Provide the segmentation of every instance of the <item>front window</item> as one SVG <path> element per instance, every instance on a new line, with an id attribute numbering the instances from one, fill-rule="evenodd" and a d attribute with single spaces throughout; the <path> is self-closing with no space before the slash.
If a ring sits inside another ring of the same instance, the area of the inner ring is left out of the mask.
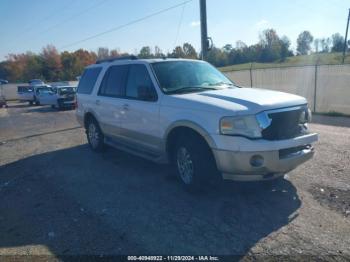
<path id="1" fill-rule="evenodd" d="M 208 90 L 234 88 L 234 84 L 225 76 L 219 71 L 208 63 L 197 61 L 167 61 L 163 62 L 157 62 L 152 64 L 155 73 L 161 88 L 166 94 L 170 94 L 194 92 L 198 92 Z"/>

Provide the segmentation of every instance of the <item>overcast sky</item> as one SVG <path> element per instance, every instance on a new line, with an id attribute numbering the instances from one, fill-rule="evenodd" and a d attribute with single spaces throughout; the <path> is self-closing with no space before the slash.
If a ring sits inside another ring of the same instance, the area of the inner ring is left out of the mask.
<path id="1" fill-rule="evenodd" d="M 122 51 L 133 53 L 139 51 L 141 47 L 147 45 L 153 47 L 157 45 L 165 52 L 171 51 L 175 45 L 190 41 L 199 52 L 200 44 L 199 7 L 199 0 L 194 0 L 183 7 L 176 8 L 138 23 L 73 46 L 65 47 L 72 43 L 156 12 L 169 7 L 183 2 L 185 0 L 0 0 L 0 61 L 9 53 L 16 53 L 28 51 L 39 52 L 44 45 L 53 44 L 61 51 L 67 50 L 72 51 L 80 48 L 95 50 L 99 47 L 118 48 Z M 221 47 L 228 43 L 235 45 L 237 40 L 241 40 L 249 45 L 257 42 L 259 33 L 266 28 L 274 28 L 280 36 L 285 35 L 289 37 L 294 48 L 297 35 L 304 30 L 309 30 L 315 38 L 327 37 L 334 33 L 338 32 L 344 35 L 347 16 L 350 2 L 345 0 L 280 0 L 248 1 L 226 0 L 207 0 L 208 22 L 208 32 L 217 47 Z"/>

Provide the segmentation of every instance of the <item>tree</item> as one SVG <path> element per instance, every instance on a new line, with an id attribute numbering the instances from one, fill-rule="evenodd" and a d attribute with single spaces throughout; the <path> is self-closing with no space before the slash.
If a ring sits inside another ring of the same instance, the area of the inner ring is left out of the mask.
<path id="1" fill-rule="evenodd" d="M 106 59 L 110 57 L 109 54 L 109 49 L 105 47 L 99 47 L 97 53 L 97 59 L 100 60 Z"/>
<path id="2" fill-rule="evenodd" d="M 51 81 L 58 81 L 60 80 L 62 76 L 61 72 L 62 68 L 61 57 L 57 50 L 54 46 L 50 45 L 48 45 L 42 49 L 41 57 L 43 61 L 43 68 L 42 73 L 46 80 Z"/>
<path id="3" fill-rule="evenodd" d="M 152 57 L 151 48 L 149 46 L 145 46 L 143 47 L 142 47 L 139 53 L 138 57 L 141 58 L 150 58 Z"/>
<path id="4" fill-rule="evenodd" d="M 236 49 L 241 50 L 243 50 L 247 48 L 247 46 L 243 41 L 239 40 L 237 41 L 236 42 Z"/>
<path id="5" fill-rule="evenodd" d="M 297 39 L 297 50 L 298 54 L 303 55 L 307 55 L 311 48 L 310 46 L 313 41 L 313 37 L 309 31 L 302 31 L 304 32 L 300 33 Z"/>
<path id="6" fill-rule="evenodd" d="M 185 58 L 194 59 L 198 59 L 198 57 L 197 53 L 195 49 L 192 45 L 188 43 L 184 43 L 183 46 L 183 50 L 184 56 Z"/>
<path id="7" fill-rule="evenodd" d="M 173 58 L 184 58 L 185 56 L 185 54 L 181 46 L 176 46 L 178 47 L 175 47 L 173 51 L 169 56 Z"/>
<path id="8" fill-rule="evenodd" d="M 157 46 L 155 46 L 154 51 L 155 49 L 154 56 L 156 58 L 161 58 L 165 56 L 162 52 L 162 50 Z"/>
<path id="9" fill-rule="evenodd" d="M 259 60 L 262 62 L 272 62 L 280 59 L 282 50 L 281 43 L 282 43 L 279 37 L 274 29 L 266 29 L 260 36 L 260 44 L 262 47 L 260 58 Z"/>
<path id="10" fill-rule="evenodd" d="M 345 41 L 343 36 L 342 36 L 338 33 L 331 35 L 332 43 L 332 47 L 331 51 L 334 52 L 342 52 L 344 47 L 344 41 Z"/>
<path id="11" fill-rule="evenodd" d="M 227 44 L 222 48 L 224 52 L 230 53 L 232 51 L 233 47 L 231 44 Z"/>
<path id="12" fill-rule="evenodd" d="M 284 36 L 280 39 L 281 52 L 280 55 L 280 59 L 282 62 L 286 60 L 286 58 L 293 55 L 293 52 L 289 50 L 290 45 L 291 43 L 288 37 Z"/>
<path id="13" fill-rule="evenodd" d="M 314 48 L 316 53 L 318 53 L 319 52 L 319 48 L 321 40 L 319 39 L 315 39 L 314 42 Z"/>
<path id="14" fill-rule="evenodd" d="M 109 56 L 110 57 L 114 57 L 112 58 L 118 57 L 122 56 L 121 55 L 118 49 L 112 49 L 111 51 L 110 49 Z"/>
<path id="15" fill-rule="evenodd" d="M 329 52 L 330 48 L 331 39 L 329 38 L 322 38 L 320 41 L 321 48 L 321 52 L 324 53 L 325 53 Z"/>
<path id="16" fill-rule="evenodd" d="M 218 67 L 224 66 L 228 65 L 228 54 L 225 52 L 220 48 L 213 47 L 208 53 L 207 57 L 207 61 L 212 64 Z"/>

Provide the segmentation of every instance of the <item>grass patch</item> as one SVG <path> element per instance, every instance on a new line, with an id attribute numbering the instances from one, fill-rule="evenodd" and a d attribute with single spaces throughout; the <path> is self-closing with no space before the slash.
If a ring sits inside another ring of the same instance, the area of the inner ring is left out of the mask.
<path id="1" fill-rule="evenodd" d="M 342 62 L 342 53 L 325 53 L 321 54 L 313 54 L 301 56 L 288 57 L 285 62 L 263 63 L 247 63 L 229 66 L 218 68 L 223 72 L 234 71 L 254 69 L 263 69 L 267 68 L 286 67 L 296 66 L 313 65 L 341 64 Z M 348 53 L 345 59 L 345 64 L 350 64 L 350 56 Z"/>
<path id="2" fill-rule="evenodd" d="M 322 112 L 312 113 L 315 115 L 322 115 L 326 116 L 339 117 L 350 117 L 350 115 L 334 111 L 329 111 L 331 112 Z"/>

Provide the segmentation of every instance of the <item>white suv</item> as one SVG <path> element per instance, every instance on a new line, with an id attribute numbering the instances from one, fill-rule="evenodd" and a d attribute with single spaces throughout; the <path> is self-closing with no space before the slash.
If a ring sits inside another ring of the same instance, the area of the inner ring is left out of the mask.
<path id="1" fill-rule="evenodd" d="M 101 151 L 106 144 L 148 159 L 161 163 L 173 163 L 180 179 L 187 187 L 194 187 L 209 178 L 210 175 L 221 174 L 223 179 L 246 181 L 267 180 L 278 178 L 313 157 L 314 151 L 312 145 L 318 138 L 317 134 L 309 132 L 307 124 L 310 120 L 311 114 L 305 98 L 290 94 L 260 89 L 238 87 L 220 72 L 204 61 L 177 59 L 163 59 L 141 60 L 134 57 L 100 61 L 86 68 L 80 80 L 77 92 L 77 119 L 85 127 L 89 144 L 94 151 Z"/>

